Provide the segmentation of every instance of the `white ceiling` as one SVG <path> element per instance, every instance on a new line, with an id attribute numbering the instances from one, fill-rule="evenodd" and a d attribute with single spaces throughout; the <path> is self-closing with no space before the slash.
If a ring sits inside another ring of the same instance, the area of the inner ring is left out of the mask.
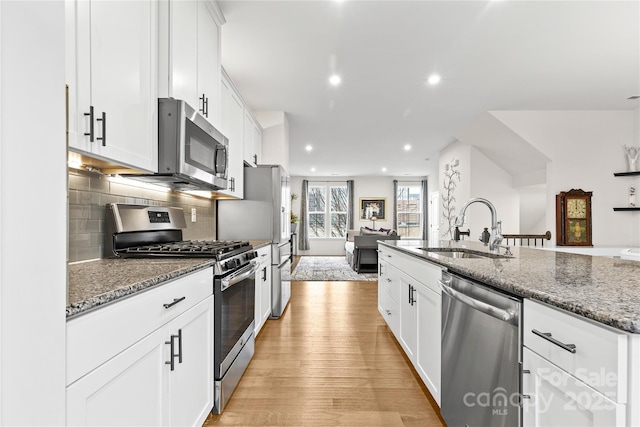
<path id="1" fill-rule="evenodd" d="M 483 112 L 495 110 L 599 110 L 640 108 L 640 101 L 626 98 L 640 94 L 640 1 L 453 1 L 374 1 L 370 0 L 318 1 L 258 1 L 232 0 L 219 2 L 227 22 L 222 28 L 222 63 L 252 110 L 286 111 L 290 126 L 290 174 L 297 176 L 367 176 L 371 175 L 424 176 L 437 172 L 438 151 L 455 141 L 455 135 Z M 432 72 L 442 75 L 441 84 L 430 87 L 425 81 Z M 333 72 L 342 76 L 342 84 L 333 88 L 327 80 Z M 314 149 L 309 153 L 303 148 L 309 143 Z M 403 151 L 404 144 L 411 144 L 411 151 Z"/>

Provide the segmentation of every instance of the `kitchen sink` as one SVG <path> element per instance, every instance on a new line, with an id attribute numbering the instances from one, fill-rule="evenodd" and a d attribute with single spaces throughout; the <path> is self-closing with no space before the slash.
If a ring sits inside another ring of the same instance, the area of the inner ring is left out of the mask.
<path id="1" fill-rule="evenodd" d="M 504 255 L 491 253 L 482 252 L 465 249 L 431 248 L 418 248 L 420 249 L 436 255 L 445 257 L 463 259 L 473 259 L 471 258 L 481 259 L 510 258 Z"/>

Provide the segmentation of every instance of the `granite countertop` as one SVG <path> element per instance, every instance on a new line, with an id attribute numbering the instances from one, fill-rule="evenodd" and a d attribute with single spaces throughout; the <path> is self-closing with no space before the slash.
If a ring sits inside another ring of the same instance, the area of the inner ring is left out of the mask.
<path id="1" fill-rule="evenodd" d="M 488 253 L 488 247 L 479 242 L 459 241 L 441 241 L 430 244 L 425 241 L 397 240 L 379 241 L 379 244 L 395 248 L 405 253 L 434 262 L 447 268 L 447 270 L 490 285 L 522 297 L 538 300 L 596 321 L 632 333 L 640 333 L 640 262 L 606 257 L 584 255 L 520 247 L 512 247 L 513 258 L 453 258 L 439 255 L 419 249 L 425 247 L 464 248 Z M 499 251 L 504 254 L 504 248 Z"/>
<path id="2" fill-rule="evenodd" d="M 256 249 L 265 246 L 269 245 L 273 242 L 269 241 L 249 241 L 249 242 L 255 250 Z"/>
<path id="3" fill-rule="evenodd" d="M 167 281 L 213 265 L 216 259 L 208 258 L 155 258 L 149 259 L 130 258 L 126 259 L 102 259 L 88 262 L 72 263 L 68 264 L 68 304 L 66 308 L 67 319 L 80 314 L 163 283 Z M 212 273 L 212 293 L 213 291 L 213 271 Z"/>

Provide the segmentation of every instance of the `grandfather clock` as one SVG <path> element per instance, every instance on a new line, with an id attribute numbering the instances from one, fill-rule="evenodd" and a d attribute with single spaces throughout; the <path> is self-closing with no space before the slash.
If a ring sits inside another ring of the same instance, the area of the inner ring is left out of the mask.
<path id="1" fill-rule="evenodd" d="M 593 192 L 586 192 L 580 189 L 571 189 L 570 191 L 562 192 L 556 195 L 556 230 L 557 246 L 592 246 L 591 198 Z"/>

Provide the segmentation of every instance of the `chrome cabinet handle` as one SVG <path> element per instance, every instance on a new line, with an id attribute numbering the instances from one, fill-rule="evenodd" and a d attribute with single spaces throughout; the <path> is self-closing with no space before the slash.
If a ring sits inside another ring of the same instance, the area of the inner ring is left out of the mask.
<path id="1" fill-rule="evenodd" d="M 552 337 L 552 334 L 550 333 L 541 332 L 535 329 L 532 329 L 532 333 L 556 345 L 573 354 L 577 353 L 576 352 L 576 344 L 566 344 Z"/>
<path id="2" fill-rule="evenodd" d="M 231 192 L 235 192 L 236 191 L 235 186 L 235 179 L 236 178 L 232 177 L 230 179 L 230 190 Z"/>
<path id="3" fill-rule="evenodd" d="M 167 303 L 163 304 L 164 308 L 167 309 L 173 306 L 186 299 L 186 296 L 184 296 L 180 298 L 174 298 L 174 299 L 171 303 Z"/>
<path id="4" fill-rule="evenodd" d="M 101 118 L 96 119 L 97 121 L 101 121 L 102 123 L 102 137 L 95 138 L 102 141 L 102 146 L 106 146 L 106 112 L 102 112 Z"/>
<path id="5" fill-rule="evenodd" d="M 89 138 L 90 142 L 94 142 L 95 138 L 94 137 L 94 107 L 90 105 L 90 112 L 88 113 L 84 113 L 84 116 L 89 116 L 90 122 L 89 129 L 89 133 L 84 133 L 85 136 L 89 136 Z"/>
<path id="6" fill-rule="evenodd" d="M 205 93 L 204 93 L 201 95 L 203 96 L 198 99 L 202 101 L 202 107 L 200 110 L 201 113 L 206 117 L 208 117 L 208 98 L 207 98 Z"/>

